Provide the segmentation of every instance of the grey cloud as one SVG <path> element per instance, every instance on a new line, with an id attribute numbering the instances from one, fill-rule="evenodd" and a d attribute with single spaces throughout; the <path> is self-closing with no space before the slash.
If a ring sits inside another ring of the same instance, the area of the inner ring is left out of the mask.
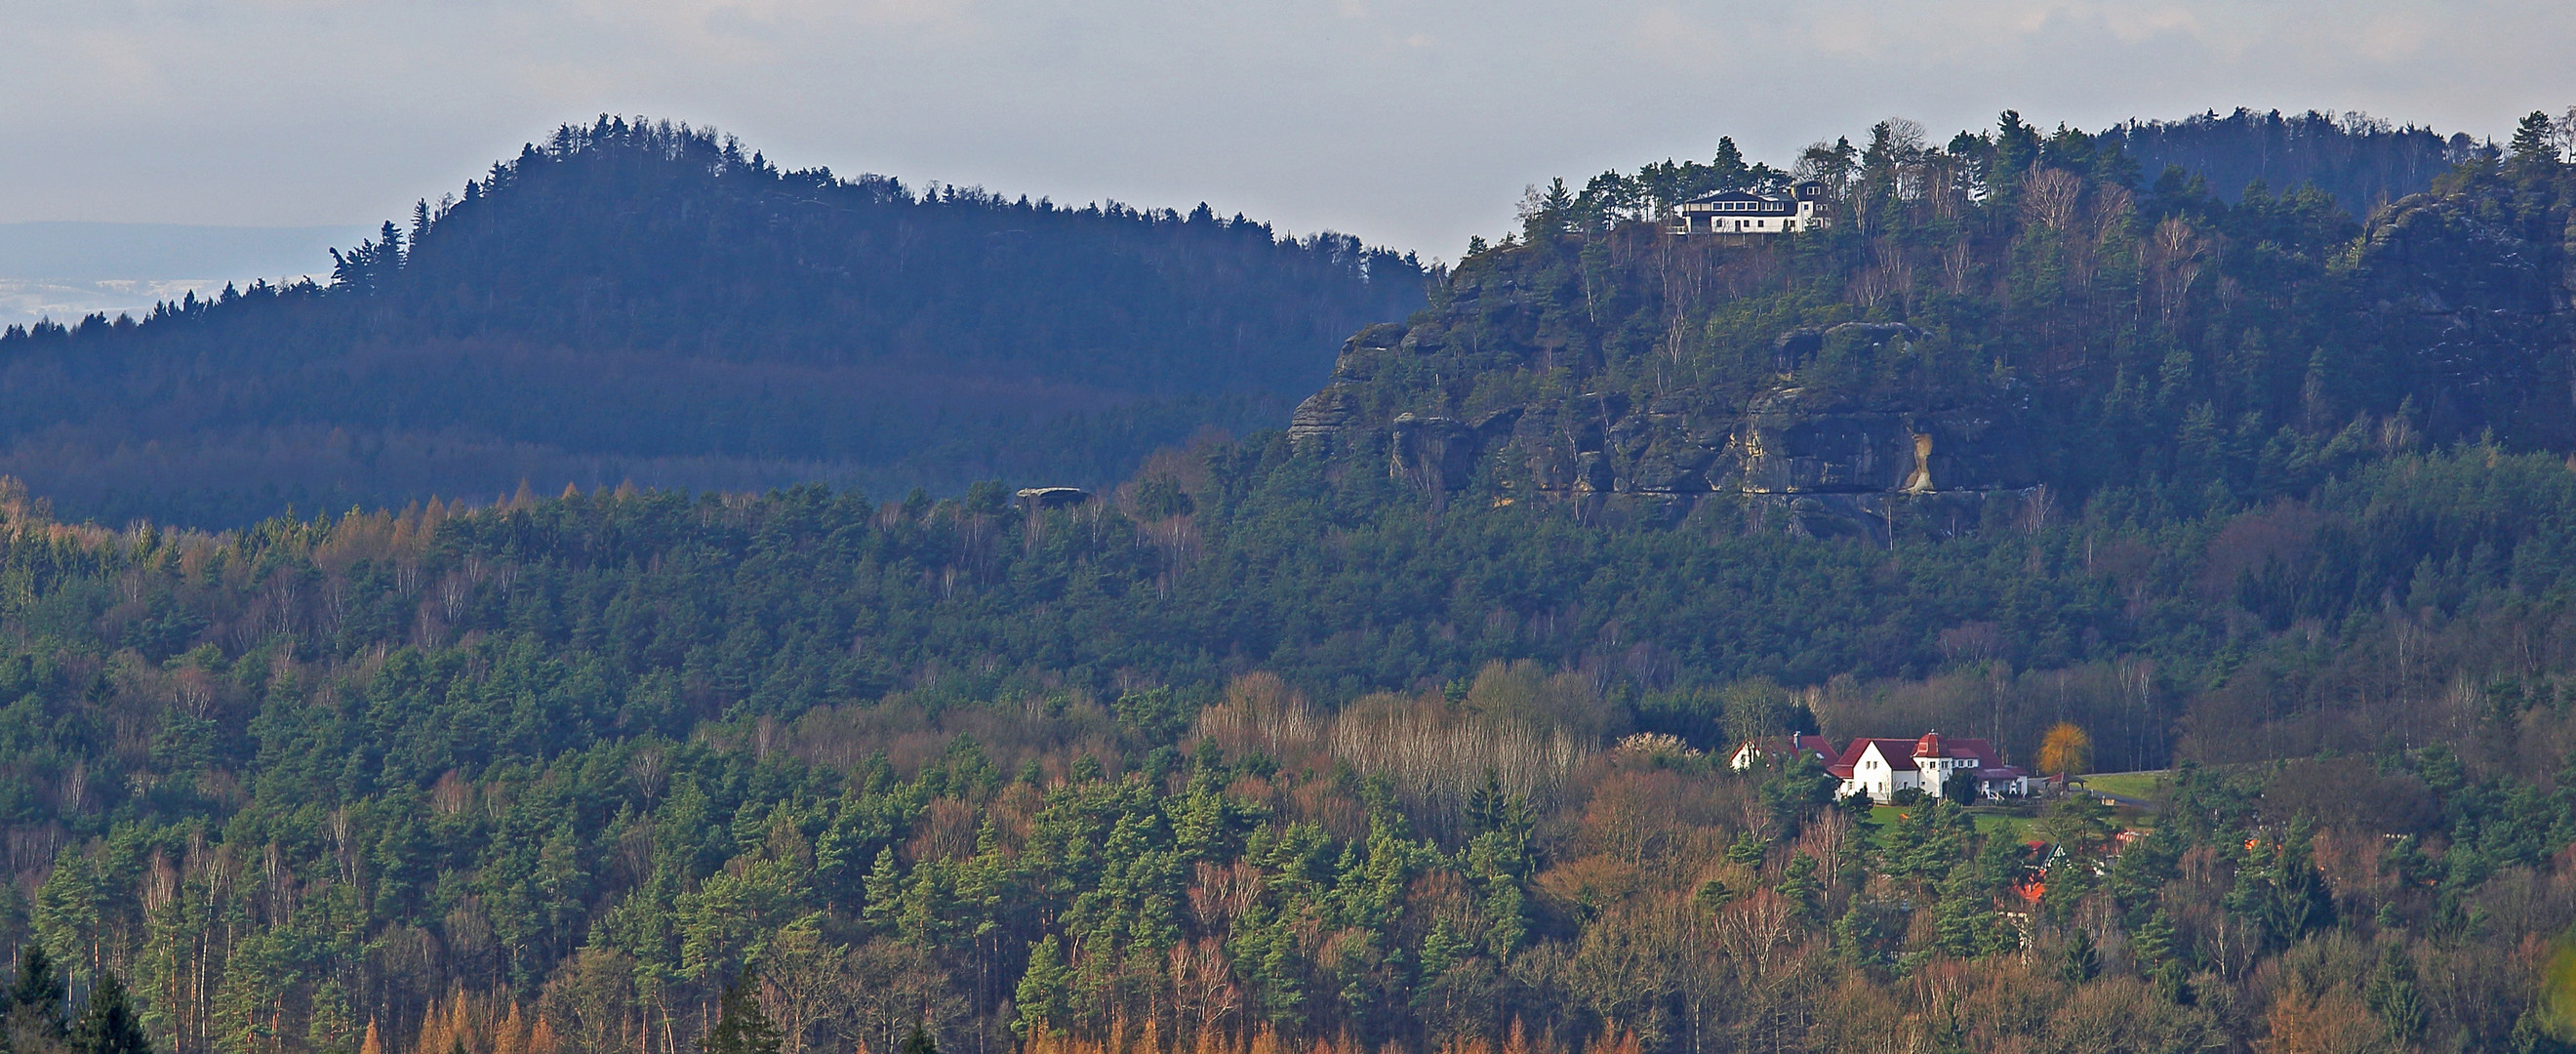
<path id="1" fill-rule="evenodd" d="M 1007 192 L 1185 207 L 1202 199 L 1306 231 L 1327 227 L 1451 257 L 1469 234 L 1500 232 L 1522 185 L 1674 156 L 1704 156 L 1721 133 L 1773 160 L 1891 113 L 1912 116 L 1941 133 L 1988 125 L 2002 107 L 2083 126 L 2237 106 L 2362 109 L 2393 119 L 2499 135 L 2519 112 L 2576 103 L 2576 76 L 2553 52 L 2576 32 L 2576 13 L 2548 3 L 2394 4 L 2016 2 L 1564 3 L 1397 0 L 1002 2 L 995 0 L 536 0 L 526 3 L 16 3 L 8 11 L 14 61 L 0 68 L 0 132 L 14 148 L 0 164 L 0 221 L 67 219 L 286 225 L 367 223 L 448 191 L 557 123 L 608 111 L 669 117 L 731 130 L 781 162 L 976 184 Z"/>

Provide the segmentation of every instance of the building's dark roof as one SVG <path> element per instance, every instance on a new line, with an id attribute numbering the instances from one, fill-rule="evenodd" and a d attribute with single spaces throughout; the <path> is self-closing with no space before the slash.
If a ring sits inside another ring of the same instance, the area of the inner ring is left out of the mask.
<path id="1" fill-rule="evenodd" d="M 1748 214 L 1752 215 L 1773 214 L 1785 215 L 1795 213 L 1798 200 L 1788 195 L 1765 194 L 1737 190 L 1713 192 L 1691 199 L 1683 204 L 1683 208 L 1695 211 L 1694 206 L 1712 206 L 1731 203 L 1748 203 L 1756 207 L 1750 209 L 1730 210 L 1736 214 Z"/>
<path id="2" fill-rule="evenodd" d="M 1015 494 L 1020 500 L 1041 509 L 1061 508 L 1082 503 L 1090 498 L 1089 492 L 1079 488 L 1062 486 L 1024 488 Z"/>
<path id="3" fill-rule="evenodd" d="M 1767 201 L 1790 200 L 1786 195 L 1766 194 L 1741 190 L 1722 190 L 1708 193 L 1688 200 L 1685 204 L 1699 204 L 1723 201 Z"/>

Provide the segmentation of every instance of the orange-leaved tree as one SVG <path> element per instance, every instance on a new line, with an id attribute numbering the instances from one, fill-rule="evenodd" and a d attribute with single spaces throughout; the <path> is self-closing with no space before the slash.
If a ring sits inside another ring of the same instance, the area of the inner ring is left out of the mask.
<path id="1" fill-rule="evenodd" d="M 2044 738 L 2039 753 L 2039 767 L 2044 774 L 2056 776 L 2081 776 L 2087 769 L 2092 744 L 2089 735 L 2074 723 L 2062 722 L 2049 729 Z"/>

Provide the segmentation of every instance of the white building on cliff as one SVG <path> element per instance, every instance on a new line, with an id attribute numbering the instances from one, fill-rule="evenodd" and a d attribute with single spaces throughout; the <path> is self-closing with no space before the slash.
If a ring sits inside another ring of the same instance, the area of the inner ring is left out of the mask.
<path id="1" fill-rule="evenodd" d="M 1798 184 L 1791 193 L 1785 194 L 1736 190 L 1715 192 L 1694 198 L 1676 207 L 1671 232 L 1679 235 L 1708 234 L 1769 235 L 1816 229 L 1824 225 L 1824 185 L 1811 182 Z"/>

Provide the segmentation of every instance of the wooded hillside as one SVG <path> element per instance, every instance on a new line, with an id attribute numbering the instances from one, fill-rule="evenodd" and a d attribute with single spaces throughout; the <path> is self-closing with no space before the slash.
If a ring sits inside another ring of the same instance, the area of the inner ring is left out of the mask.
<path id="1" fill-rule="evenodd" d="M 1262 222 L 1107 203 L 1076 208 L 951 186 L 914 188 L 888 177 L 783 170 L 729 139 L 680 125 L 607 119 L 569 128 L 339 257 L 330 285 L 251 289 L 172 305 L 130 326 L 99 318 L 0 338 L 0 466 L 81 517 L 233 527 L 294 507 L 307 512 L 458 496 L 506 497 L 524 482 L 550 495 L 569 483 L 750 490 L 818 479 L 895 495 L 921 485 L 949 494 L 996 475 L 1081 486 L 1121 479 L 1152 450 L 1207 428 L 1238 432 L 1275 425 L 1322 377 L 1337 343 L 1359 325 L 1402 317 L 1422 304 L 1422 270 L 1409 258 L 1324 232 L 1291 240 Z"/>
<path id="2" fill-rule="evenodd" d="M 802 1054 L 810 1050 L 1075 1054 L 1696 1054 L 1708 1051 L 2568 1051 L 2576 956 L 2576 478 L 2561 289 L 2576 176 L 2539 129 L 2360 225 L 2314 192 L 2222 202 L 2181 181 L 2138 191 L 2100 142 L 2007 120 L 1937 148 L 1895 129 L 1795 166 L 1833 188 L 1836 226 L 1779 242 L 1689 242 L 1645 222 L 1670 195 L 1786 174 L 1720 164 L 1660 167 L 1542 194 L 1519 232 L 1462 260 L 1407 323 L 1362 329 L 1297 428 L 1163 450 L 1094 502 L 1033 508 L 997 482 L 891 502 L 813 484 L 746 496 L 622 488 L 266 521 L 231 534 L 72 522 L 16 484 L 0 495 L 0 939 L 43 947 L 62 971 L 9 1010 L 12 1049 L 110 1053 L 63 1014 L 112 1007 L 119 977 L 153 1045 L 172 1054 Z M 1736 743 L 1797 728 L 1852 737 L 1988 737 L 2016 765 L 2115 771 L 2147 807 L 1913 799 L 1871 809 L 1804 760 L 1728 769 Z M 1923 488 L 1858 470 L 1880 426 L 1937 436 Z M 1831 495 L 1881 527 L 1821 535 Z"/>

